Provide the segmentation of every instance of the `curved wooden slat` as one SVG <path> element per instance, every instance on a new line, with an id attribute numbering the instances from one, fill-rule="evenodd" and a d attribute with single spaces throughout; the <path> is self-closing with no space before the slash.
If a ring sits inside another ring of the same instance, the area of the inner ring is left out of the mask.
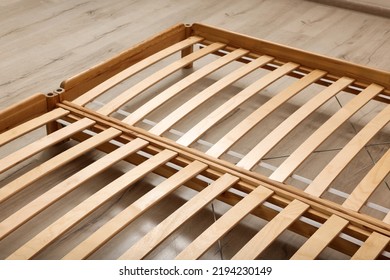
<path id="1" fill-rule="evenodd" d="M 338 80 L 330 86 L 326 88 L 303 105 L 263 139 L 248 153 L 237 164 L 237 166 L 250 170 L 254 166 L 273 148 L 287 135 L 296 127 L 322 105 L 353 82 L 353 80 L 349 78 L 343 77 Z"/>
<path id="2" fill-rule="evenodd" d="M 310 206 L 298 200 L 295 200 L 290 203 L 276 216 L 261 229 L 237 254 L 233 256 L 232 260 L 250 260 L 254 259 L 259 255 L 285 230 L 306 211 Z"/>
<path id="3" fill-rule="evenodd" d="M 127 68 L 96 86 L 74 100 L 73 101 L 76 105 L 83 106 L 85 105 L 119 83 L 148 67 L 180 50 L 184 49 L 198 42 L 202 41 L 202 37 L 192 36 L 188 38 L 156 53 Z"/>
<path id="4" fill-rule="evenodd" d="M 228 86 L 232 84 L 246 75 L 252 72 L 258 68 L 273 60 L 273 58 L 268 56 L 262 56 L 257 59 L 249 63 L 230 73 L 207 88 L 195 96 L 175 110 L 167 116 L 152 128 L 151 127 L 150 132 L 156 135 L 161 135 L 175 124 L 194 110 L 199 106 Z"/>
<path id="5" fill-rule="evenodd" d="M 126 103 L 130 101 L 144 91 L 155 84 L 168 76 L 173 73 L 198 59 L 206 55 L 216 51 L 224 47 L 225 45 L 221 43 L 214 43 L 201 49 L 186 56 L 180 59 L 161 69 L 135 85 L 125 91 L 117 97 L 113 99 L 98 110 L 97 112 L 104 115 L 108 115 L 116 110 Z"/>
<path id="6" fill-rule="evenodd" d="M 214 199 L 223 192 L 229 188 L 239 180 L 239 178 L 226 173 L 192 198 L 148 233 L 128 250 L 119 259 L 142 259 L 179 227 Z"/>
<path id="7" fill-rule="evenodd" d="M 219 107 L 211 113 L 201 121 L 194 126 L 175 142 L 184 146 L 188 146 L 197 140 L 200 136 L 217 123 L 224 117 L 250 98 L 269 85 L 286 74 L 290 72 L 299 66 L 299 65 L 290 62 L 285 64 L 277 69 L 267 74 L 252 84 L 241 91 Z"/>
<path id="8" fill-rule="evenodd" d="M 170 177 L 150 191 L 133 203 L 96 231 L 90 236 L 65 256 L 63 259 L 85 259 L 99 249 L 124 228 L 150 208 L 155 205 L 187 181 L 198 174 L 202 171 L 207 168 L 206 164 L 196 161 L 191 163 Z"/>
<path id="9" fill-rule="evenodd" d="M 383 222 L 388 223 L 386 224 L 390 224 L 390 211 L 389 211 L 383 220 Z"/>
<path id="10" fill-rule="evenodd" d="M 171 99 L 176 95 L 197 81 L 213 72 L 227 64 L 239 58 L 248 53 L 248 51 L 242 49 L 238 49 L 206 65 L 200 69 L 189 75 L 162 92 L 157 95 L 146 103 L 138 108 L 132 113 L 122 121 L 130 125 L 133 125 L 144 118 L 147 115 Z"/>
<path id="11" fill-rule="evenodd" d="M 386 248 L 387 244 L 390 242 L 390 238 L 387 236 L 385 236 L 376 232 L 373 232 L 364 243 L 352 257 L 351 259 L 354 260 L 373 260 L 378 256 L 380 255 L 382 251 Z"/>
<path id="12" fill-rule="evenodd" d="M 60 108 L 58 108 L 33 119 L 23 123 L 18 126 L 6 131 L 0 135 L 0 146 L 4 145 L 17 138 L 48 123 L 64 116 L 70 112 Z"/>
<path id="13" fill-rule="evenodd" d="M 91 126 L 95 123 L 94 121 L 86 118 L 84 118 L 63 128 L 52 133 L 22 148 L 7 156 L 0 160 L 0 173 L 1 173 L 11 168 L 20 162 L 34 155 L 47 148 L 60 142 L 65 139 L 69 138 L 70 136 Z"/>
<path id="14" fill-rule="evenodd" d="M 262 186 L 259 186 L 240 201 L 215 222 L 206 230 L 200 235 L 177 256 L 176 259 L 197 259 L 203 255 L 213 244 L 230 230 L 255 208 L 269 197 L 274 192 Z"/>
<path id="15" fill-rule="evenodd" d="M 53 223 L 12 254 L 6 259 L 31 259 L 40 252 L 78 223 L 120 192 L 124 191 L 127 187 L 133 184 L 148 173 L 152 171 L 156 168 L 165 163 L 177 155 L 175 152 L 168 150 L 163 150 L 163 151 L 143 162 L 118 178 L 94 194 Z"/>
<path id="16" fill-rule="evenodd" d="M 330 118 L 298 147 L 271 175 L 270 178 L 277 181 L 284 182 L 315 149 L 322 143 L 338 128 L 355 113 L 383 90 L 384 88 L 380 86 L 372 84 L 349 102 Z"/>
<path id="17" fill-rule="evenodd" d="M 69 193 L 94 176 L 102 172 L 117 162 L 129 155 L 137 151 L 149 143 L 146 141 L 138 138 L 106 155 L 52 188 L 4 220 L 0 224 L 0 240 L 5 237 L 32 218 Z"/>
<path id="18" fill-rule="evenodd" d="M 285 89 L 283 90 L 257 109 L 246 118 L 242 121 L 225 135 L 205 153 L 211 156 L 219 157 L 244 136 L 255 126 L 259 123 L 270 114 L 286 102 L 305 88 L 319 79 L 324 76 L 326 72 L 318 70 L 314 70 L 302 78 L 298 80 Z"/>
<path id="19" fill-rule="evenodd" d="M 385 178 L 390 171 L 390 148 L 367 174 L 360 183 L 356 186 L 352 192 L 344 202 L 343 207 L 350 209 L 354 211 L 359 211 L 366 202 L 371 195 L 379 185 Z"/>
<path id="20" fill-rule="evenodd" d="M 117 136 L 121 135 L 121 131 L 113 128 L 109 128 L 101 133 L 86 140 L 72 147 L 58 155 L 52 158 L 26 173 L 25 173 L 16 179 L 1 188 L 0 189 L 0 203 L 6 200 L 12 196 L 19 192 L 41 178 L 47 175 L 51 172 L 63 166 L 71 161 L 93 149 L 99 145 L 112 139 Z"/>
<path id="21" fill-rule="evenodd" d="M 348 224 L 348 221 L 335 215 L 332 215 L 304 244 L 299 249 L 292 257 L 291 260 L 312 260 L 316 258 L 329 244 Z"/>
<path id="22" fill-rule="evenodd" d="M 313 181 L 304 191 L 318 197 L 330 186 L 330 185 L 336 178 L 345 168 L 348 164 L 359 152 L 390 120 L 390 106 L 388 106 L 383 110 L 374 118 L 362 129 L 359 132 L 350 142 L 346 144 L 342 150 L 338 153 L 316 177 Z"/>

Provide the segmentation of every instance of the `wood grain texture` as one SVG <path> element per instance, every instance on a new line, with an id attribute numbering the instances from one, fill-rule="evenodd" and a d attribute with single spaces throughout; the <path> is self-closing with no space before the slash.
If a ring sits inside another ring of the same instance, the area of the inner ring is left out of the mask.
<path id="1" fill-rule="evenodd" d="M 63 109 L 59 108 L 57 109 L 52 111 L 35 118 L 9 130 L 8 130 L 0 135 L 0 146 L 1 146 L 37 128 L 57 119 L 64 116 L 69 112 Z"/>
<path id="2" fill-rule="evenodd" d="M 47 112 L 47 103 L 45 94 L 38 93 L 27 98 L 21 101 L 16 102 L 7 108 L 0 111 L 0 120 L 1 118 L 0 133 L 7 129 L 14 127 L 27 120 L 32 119 L 38 116 Z"/>
<path id="3" fill-rule="evenodd" d="M 150 132 L 157 135 L 161 135 L 171 127 L 177 122 L 186 116 L 199 106 L 201 105 L 225 88 L 246 75 L 265 64 L 271 61 L 274 58 L 267 56 L 263 56 L 249 63 L 230 73 L 207 88 L 199 93 L 188 101 L 172 112 L 151 129 L 150 128 Z"/>
<path id="4" fill-rule="evenodd" d="M 214 144 L 206 153 L 207 154 L 218 158 L 239 140 L 255 126 L 275 110 L 312 83 L 320 78 L 325 75 L 325 72 L 319 70 L 315 70 L 310 73 L 297 81 L 279 93 L 257 109 L 253 112 L 246 118 L 237 125 L 230 131 Z"/>
<path id="5" fill-rule="evenodd" d="M 249 86 L 238 93 L 207 116 L 201 121 L 194 126 L 181 137 L 178 139 L 177 143 L 185 146 L 189 146 L 194 142 L 204 133 L 224 117 L 250 98 L 272 83 L 283 76 L 287 73 L 293 70 L 299 66 L 293 63 L 287 63 L 279 68 L 267 74 L 253 83 Z"/>
<path id="6" fill-rule="evenodd" d="M 374 166 L 354 189 L 352 192 L 344 202 L 343 207 L 356 211 L 359 211 L 364 204 L 379 185 L 384 179 L 390 171 L 390 150 L 388 150 Z"/>
<path id="7" fill-rule="evenodd" d="M 61 80 L 87 69 L 125 49 L 144 38 L 178 22 L 204 22 L 260 38 L 319 53 L 371 66 L 389 70 L 389 54 L 390 41 L 386 40 L 388 33 L 389 20 L 330 7 L 316 5 L 306 1 L 288 0 L 255 2 L 250 0 L 236 1 L 182 1 L 162 0 L 157 10 L 154 3 L 146 1 L 75 1 L 44 1 L 32 0 L 30 1 L 3 1 L 0 5 L 5 8 L 0 10 L 0 21 L 2 28 L 0 32 L 0 67 L 3 71 L 0 77 L 0 107 L 3 108 L 38 91 L 48 92 L 57 86 Z M 33 115 L 38 111 L 43 114 L 46 110 L 46 101 L 44 98 L 27 111 Z M 73 97 L 88 89 L 84 88 L 77 92 L 70 89 L 66 91 L 69 97 Z M 9 118 L 8 124 L 17 124 L 17 118 Z M 136 56 L 123 64 L 137 62 Z M 93 85 L 96 81 L 86 81 L 87 88 Z M 98 79 L 103 79 L 105 75 L 100 75 Z M 155 51 L 159 47 L 151 46 Z M 114 71 L 121 71 L 116 66 Z M 169 42 L 175 41 L 170 37 Z"/>
<path id="8" fill-rule="evenodd" d="M 110 114 L 145 90 L 171 74 L 200 58 L 215 51 L 224 47 L 224 44 L 220 43 L 214 43 L 210 45 L 197 51 L 192 53 L 187 56 L 180 59 L 154 73 L 142 81 L 128 89 L 118 96 L 110 101 L 97 111 L 101 114 L 106 115 Z"/>
<path id="9" fill-rule="evenodd" d="M 284 231 L 309 208 L 309 205 L 297 200 L 295 200 L 290 203 L 274 218 L 268 223 L 241 249 L 233 256 L 232 260 L 249 260 L 254 259 L 258 256 Z"/>
<path id="10" fill-rule="evenodd" d="M 355 113 L 383 90 L 383 87 L 373 84 L 368 87 L 344 106 L 335 114 L 330 118 L 290 155 L 278 168 L 278 169 L 271 174 L 270 178 L 277 181 L 284 182 L 299 165 L 322 143 L 339 127 Z"/>
<path id="11" fill-rule="evenodd" d="M 63 128 L 32 143 L 22 148 L 7 156 L 0 160 L 0 173 L 1 173 L 11 168 L 20 162 L 49 147 L 56 144 L 65 139 L 69 138 L 71 135 L 83 130 L 91 126 L 95 123 L 94 121 L 86 118 L 81 120 Z"/>
<path id="12" fill-rule="evenodd" d="M 390 20 L 327 6 L 321 6 L 305 1 L 296 0 L 266 1 L 257 4 L 250 0 L 225 3 L 214 0 L 208 1 L 203 0 L 187 3 L 183 2 L 177 3 L 170 0 L 162 0 L 157 10 L 152 3 L 124 2 L 120 0 L 114 0 L 109 3 L 102 1 L 93 2 L 72 0 L 61 3 L 50 1 L 31 0 L 28 4 L 17 1 L 5 3 L 0 17 L 2 29 L 0 36 L 1 53 L 0 58 L 2 70 L 7 69 L 0 78 L 0 89 L 4 94 L 0 101 L 0 108 L 4 108 L 37 92 L 48 92 L 57 87 L 61 81 L 95 65 L 154 34 L 179 22 L 204 22 L 260 38 L 323 54 L 374 67 L 390 70 L 388 63 L 390 55 L 387 51 L 390 47 L 390 41 L 384 40 Z M 63 49 L 64 41 L 68 47 Z M 31 61 L 27 64 L 22 62 Z"/>
<path id="13" fill-rule="evenodd" d="M 167 89 L 160 93 L 150 100 L 145 104 L 141 106 L 122 121 L 130 125 L 133 125 L 137 122 L 141 120 L 148 114 L 160 106 L 161 106 L 170 99 L 200 79 L 206 76 L 227 64 L 235 60 L 248 53 L 247 51 L 242 49 L 238 49 L 220 58 L 219 59 L 204 66 L 200 69 L 184 78 Z"/>
<path id="14" fill-rule="evenodd" d="M 202 40 L 203 39 L 199 37 L 194 36 L 187 39 L 166 48 L 152 55 L 129 67 L 108 79 L 86 92 L 82 95 L 74 100 L 72 101 L 78 105 L 83 106 L 89 102 L 96 98 L 108 90 L 126 79 L 136 74 L 146 68 L 165 58 L 170 55 Z"/>
<path id="15" fill-rule="evenodd" d="M 303 105 L 292 114 L 276 128 L 263 139 L 237 163 L 237 166 L 247 169 L 251 169 L 257 163 L 291 131 L 309 116 L 322 105 L 354 81 L 343 76 L 343 78 L 326 88 Z"/>
<path id="16" fill-rule="evenodd" d="M 372 260 L 376 258 L 385 248 L 389 242 L 390 238 L 388 237 L 375 232 L 374 231 L 359 249 L 352 257 L 351 259 L 354 260 Z"/>
<path id="17" fill-rule="evenodd" d="M 327 165 L 321 172 L 305 190 L 306 192 L 319 197 L 330 185 L 341 172 L 345 169 L 348 164 L 381 129 L 390 121 L 390 106 L 388 106 L 383 110 L 362 129 L 359 132 L 351 141 L 347 143 L 344 147 Z M 366 185 L 366 182 L 372 181 L 372 176 L 376 176 L 375 169 L 372 173 L 363 184 L 364 184 L 366 189 L 373 188 L 373 186 Z M 380 166 L 376 167 L 380 169 Z M 363 206 L 361 204 L 359 208 Z"/>
<path id="18" fill-rule="evenodd" d="M 390 224 L 390 213 L 389 211 L 383 220 L 385 223 Z"/>
<path id="19" fill-rule="evenodd" d="M 85 182 L 127 156 L 137 151 L 149 143 L 146 141 L 138 138 L 117 149 L 111 153 L 96 161 L 86 167 L 55 186 L 20 209 L 4 220 L 0 224 L 0 239 L 2 239 L 32 218 L 78 187 Z"/>
<path id="20" fill-rule="evenodd" d="M 187 181 L 198 174 L 208 166 L 204 164 L 198 161 L 193 162 L 170 177 L 133 203 L 100 228 L 65 256 L 63 259 L 85 259 L 101 247 L 134 220 L 167 196 Z"/>
<path id="21" fill-rule="evenodd" d="M 221 177 L 219 178 L 187 202 L 168 217 L 129 249 L 125 253 L 121 255 L 119 259 L 125 260 L 126 259 L 142 259 L 152 250 L 168 237 L 174 231 L 219 195 L 230 187 L 240 179 L 227 173 L 226 173 Z"/>
<path id="22" fill-rule="evenodd" d="M 343 229 L 348 223 L 348 221 L 337 216 L 333 215 L 305 242 L 291 258 L 293 260 L 312 260 L 316 258 L 328 245 Z"/>
<path id="23" fill-rule="evenodd" d="M 6 200 L 12 196 L 16 194 L 27 187 L 34 182 L 45 176 L 47 176 L 52 172 L 57 169 L 62 167 L 66 164 L 109 140 L 121 134 L 121 131 L 113 128 L 109 128 L 95 136 L 90 138 L 79 144 L 70 148 L 58 155 L 53 157 L 30 171 L 25 173 L 6 185 L 0 188 L 0 203 Z"/>
<path id="24" fill-rule="evenodd" d="M 201 234 L 176 257 L 176 259 L 185 259 L 189 260 L 193 259 L 197 259 L 202 255 L 220 238 L 227 233 L 256 207 L 269 197 L 274 192 L 262 186 L 259 186 L 234 206 L 215 222 L 205 231 Z"/>
<path id="25" fill-rule="evenodd" d="M 114 196 L 123 191 L 128 187 L 160 165 L 165 163 L 175 156 L 177 153 L 167 150 L 165 150 L 152 157 L 121 176 L 88 198 L 49 226 L 8 257 L 7 259 L 30 259 L 48 246 L 68 230 L 90 214 Z"/>

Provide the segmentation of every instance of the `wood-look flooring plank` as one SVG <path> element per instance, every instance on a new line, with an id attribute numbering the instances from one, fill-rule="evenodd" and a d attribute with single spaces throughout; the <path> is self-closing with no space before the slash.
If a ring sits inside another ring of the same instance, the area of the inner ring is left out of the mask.
<path id="1" fill-rule="evenodd" d="M 259 186 L 236 204 L 236 205 L 229 210 L 200 235 L 177 256 L 176 259 L 185 259 L 189 260 L 193 259 L 197 259 L 203 255 L 215 242 L 227 233 L 256 207 L 267 199 L 274 192 L 262 186 Z"/>
<path id="2" fill-rule="evenodd" d="M 72 135 L 87 128 L 91 126 L 95 123 L 95 121 L 85 118 L 56 131 L 30 144 L 25 146 L 0 160 L 0 173 L 1 173 L 11 168 L 20 162 L 32 156 L 49 147 L 58 143 L 63 140 L 68 138 Z"/>
<path id="3" fill-rule="evenodd" d="M 70 148 L 58 155 L 46 161 L 40 165 L 17 178 L 0 189 L 0 203 L 6 200 L 27 187 L 31 184 L 43 177 L 49 174 L 55 170 L 60 168 L 66 164 L 91 150 L 100 145 L 108 141 L 121 134 L 121 131 L 113 128 L 110 128 Z"/>
<path id="4" fill-rule="evenodd" d="M 238 69 L 228 74 L 189 100 L 168 115 L 162 120 L 149 130 L 150 132 L 156 135 L 161 135 L 173 126 L 174 124 L 182 119 L 189 114 L 198 107 L 225 88 L 245 76 L 252 72 L 258 68 L 273 60 L 273 58 L 268 56 L 261 56 L 261 57 L 249 63 L 242 66 Z"/>
<path id="5" fill-rule="evenodd" d="M 156 53 L 144 59 L 129 67 L 101 83 L 74 100 L 72 102 L 79 106 L 83 106 L 116 85 L 146 68 L 171 55 L 176 52 L 193 45 L 194 44 L 199 42 L 203 39 L 196 36 L 192 36 L 188 38 Z"/>
<path id="6" fill-rule="evenodd" d="M 282 66 L 271 72 L 267 74 L 231 98 L 211 113 L 201 121 L 195 125 L 181 137 L 175 142 L 184 146 L 189 146 L 199 138 L 204 133 L 232 111 L 250 98 L 269 85 L 293 70 L 299 66 L 298 64 L 288 62 Z"/>
<path id="7" fill-rule="evenodd" d="M 252 113 L 246 118 L 237 125 L 213 145 L 206 153 L 207 154 L 218 158 L 219 157 L 244 136 L 255 126 L 268 116 L 279 107 L 301 91 L 322 77 L 327 73 L 319 70 L 314 70 L 302 78 L 298 80 L 265 103 Z"/>
<path id="8" fill-rule="evenodd" d="M 117 162 L 129 155 L 137 151 L 149 143 L 146 141 L 138 138 L 134 140 L 108 154 L 81 170 L 62 182 L 58 184 L 17 211 L 0 223 L 0 240 L 7 236 L 29 220 L 69 193 L 94 176 L 102 172 Z"/>
<path id="9" fill-rule="evenodd" d="M 352 257 L 351 259 L 354 260 L 372 260 L 376 259 L 386 247 L 389 242 L 390 242 L 390 238 L 387 236 L 385 236 L 376 232 L 373 232 L 364 243 Z"/>
<path id="10" fill-rule="evenodd" d="M 204 66 L 200 69 L 189 75 L 154 97 L 146 103 L 138 108 L 122 121 L 130 125 L 133 125 L 144 118 L 147 115 L 171 99 L 185 89 L 193 84 L 197 81 L 222 67 L 227 64 L 239 58 L 248 53 L 248 50 L 238 49 L 232 52 L 227 54 L 223 56 L 217 60 L 210 63 Z"/>
<path id="11" fill-rule="evenodd" d="M 157 154 L 124 174 L 85 200 L 49 226 L 38 234 L 12 254 L 6 259 L 30 259 L 43 250 L 63 234 L 92 213 L 106 202 L 130 186 L 156 168 L 165 163 L 177 155 L 175 152 L 168 150 L 164 150 Z"/>
<path id="12" fill-rule="evenodd" d="M 196 161 L 191 163 L 170 177 L 140 198 L 118 214 L 95 232 L 66 255 L 63 259 L 86 259 L 105 244 L 118 233 L 122 230 L 146 211 L 152 207 L 193 177 L 197 175 L 202 171 L 207 168 L 206 164 Z"/>
<path id="13" fill-rule="evenodd" d="M 383 87 L 373 84 L 356 96 L 329 119 L 300 145 L 271 175 L 270 178 L 277 181 L 284 182 L 300 165 L 305 159 L 339 127 L 355 113 L 383 90 Z"/>
<path id="14" fill-rule="evenodd" d="M 305 190 L 306 192 L 319 197 L 329 186 L 359 152 L 390 120 L 390 106 L 388 106 L 375 117 L 363 128 L 359 132 L 351 141 L 347 143 L 344 147 L 325 167 L 316 177 Z M 365 180 L 372 180 L 372 175 L 368 178 Z M 364 187 L 369 188 L 369 185 Z"/>
<path id="15" fill-rule="evenodd" d="M 349 78 L 343 77 L 328 87 L 312 98 L 291 115 L 263 139 L 237 163 L 237 166 L 250 170 L 252 168 L 273 148 L 287 135 L 296 127 L 327 101 L 353 82 L 353 80 Z"/>
<path id="16" fill-rule="evenodd" d="M 180 59 L 161 69 L 135 85 L 125 91 L 117 97 L 113 99 L 102 107 L 96 111 L 99 113 L 105 115 L 109 115 L 122 106 L 126 103 L 130 101 L 141 93 L 145 90 L 167 77 L 171 74 L 200 58 L 206 55 L 216 51 L 224 47 L 225 45 L 221 43 L 214 43 L 188 55 Z"/>
<path id="17" fill-rule="evenodd" d="M 239 178 L 226 173 L 192 198 L 148 233 L 121 256 L 120 259 L 142 259 L 184 223 L 219 195 L 237 182 Z"/>
<path id="18" fill-rule="evenodd" d="M 0 136 L 0 146 L 4 145 L 17 138 L 48 123 L 64 116 L 69 112 L 61 108 L 58 108 L 51 111 L 33 119 L 23 123 L 18 126 L 4 132 Z"/>
<path id="19" fill-rule="evenodd" d="M 291 258 L 293 260 L 312 260 L 316 258 L 329 244 L 348 224 L 348 221 L 335 215 L 332 215 L 303 245 L 299 249 Z"/>
<path id="20" fill-rule="evenodd" d="M 298 200 L 295 200 L 290 203 L 276 216 L 261 229 L 248 243 L 233 256 L 232 260 L 250 260 L 254 259 L 262 253 L 272 242 L 306 211 L 310 206 Z"/>

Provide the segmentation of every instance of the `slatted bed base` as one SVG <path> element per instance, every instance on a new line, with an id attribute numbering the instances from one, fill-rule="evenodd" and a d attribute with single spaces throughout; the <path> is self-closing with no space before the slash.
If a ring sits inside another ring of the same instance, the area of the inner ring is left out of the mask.
<path id="1" fill-rule="evenodd" d="M 289 259 L 390 259 L 390 190 L 387 183 L 390 169 L 389 131 L 390 111 L 390 73 L 310 53 L 201 24 L 185 25 L 179 24 L 149 39 L 111 59 L 63 82 L 54 93 L 36 95 L 0 112 L 0 259 L 213 259 L 222 257 L 232 259 L 284 258 Z M 274 248 L 289 248 L 282 254 L 274 255 Z"/>

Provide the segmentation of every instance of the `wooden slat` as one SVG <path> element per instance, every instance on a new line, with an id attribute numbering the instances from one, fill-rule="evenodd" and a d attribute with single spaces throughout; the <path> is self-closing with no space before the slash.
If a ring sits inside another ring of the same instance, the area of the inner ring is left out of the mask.
<path id="1" fill-rule="evenodd" d="M 206 152 L 207 155 L 213 156 L 218 158 L 239 140 L 249 132 L 253 127 L 259 123 L 274 111 L 305 88 L 322 77 L 327 73 L 319 70 L 314 70 L 302 78 L 298 80 L 265 103 L 247 117 L 225 135 Z"/>
<path id="2" fill-rule="evenodd" d="M 177 256 L 176 259 L 197 259 L 203 255 L 215 242 L 227 233 L 256 207 L 267 199 L 274 192 L 262 186 L 259 186 L 235 205 L 200 235 Z"/>
<path id="3" fill-rule="evenodd" d="M 290 203 L 276 216 L 269 222 L 231 259 L 236 260 L 246 260 L 255 259 L 259 255 L 285 230 L 308 209 L 309 205 L 306 204 L 297 200 L 295 200 Z"/>
<path id="4" fill-rule="evenodd" d="M 274 56 L 283 61 L 291 61 L 310 68 L 313 69 L 321 69 L 339 77 L 346 75 L 352 78 L 367 83 L 365 84 L 377 83 L 383 85 L 387 88 L 390 88 L 390 81 L 389 72 L 371 68 L 346 61 L 328 57 L 310 52 L 263 40 L 210 26 L 204 24 L 194 23 L 192 26 L 193 34 L 204 38 L 211 41 L 220 41 L 229 42 L 229 45 L 236 46 L 236 45 L 249 50 L 254 53 L 263 54 L 265 53 Z"/>
<path id="5" fill-rule="evenodd" d="M 85 259 L 99 249 L 124 228 L 150 208 L 155 205 L 187 181 L 198 174 L 205 169 L 207 165 L 197 161 L 190 163 L 190 164 L 161 183 L 129 206 L 100 228 L 65 256 L 63 259 Z"/>
<path id="6" fill-rule="evenodd" d="M 46 97 L 43 93 L 38 93 L 27 98 L 23 100 L 0 111 L 0 133 L 6 130 L 16 126 L 28 120 L 38 116 L 47 112 L 47 102 Z"/>
<path id="7" fill-rule="evenodd" d="M 305 192 L 306 192 L 319 197 L 330 185 L 336 178 L 359 152 L 390 120 L 390 105 L 389 105 L 383 110 L 374 118 L 362 129 L 358 133 L 327 165 L 306 189 Z"/>
<path id="8" fill-rule="evenodd" d="M 330 118 L 319 128 L 303 143 L 280 165 L 278 169 L 271 174 L 270 178 L 277 181 L 284 182 L 306 158 L 338 128 L 354 114 L 374 97 L 382 91 L 383 87 L 373 84 L 372 84 L 349 102 Z"/>
<path id="9" fill-rule="evenodd" d="M 148 233 L 121 256 L 120 259 L 142 259 L 184 223 L 224 191 L 229 188 L 239 180 L 239 178 L 226 173 L 225 174 L 195 196 L 178 209 L 172 214 Z"/>
<path id="10" fill-rule="evenodd" d="M 12 254 L 6 259 L 30 259 L 43 250 L 63 234 L 92 213 L 97 209 L 116 195 L 123 191 L 150 172 L 161 165 L 165 163 L 178 154 L 169 150 L 164 150 L 135 167 L 106 186 L 74 208 L 66 214 L 45 229 Z"/>
<path id="11" fill-rule="evenodd" d="M 100 159 L 91 164 L 57 185 L 28 204 L 4 220 L 0 224 L 0 240 L 5 237 L 32 218 L 78 187 L 89 179 L 105 170 L 117 162 L 129 155 L 137 151 L 149 143 L 147 141 L 137 138 Z"/>
<path id="12" fill-rule="evenodd" d="M 248 53 L 246 50 L 238 49 L 206 65 L 200 69 L 189 75 L 162 92 L 157 95 L 146 103 L 140 107 L 130 115 L 123 120 L 123 122 L 128 124 L 133 125 L 144 118 L 147 115 L 171 99 L 176 95 L 197 81 L 215 71 L 225 65 L 235 60 Z"/>
<path id="13" fill-rule="evenodd" d="M 99 145 L 110 140 L 115 137 L 120 135 L 122 131 L 112 128 L 110 128 L 97 135 L 90 138 L 79 144 L 72 147 L 58 155 L 52 158 L 26 173 L 22 175 L 8 184 L 0 188 L 0 203 L 4 201 L 22 190 L 41 178 L 47 175 L 51 172 L 63 166 L 69 162 L 84 154 L 93 149 Z"/>
<path id="14" fill-rule="evenodd" d="M 263 56 L 249 63 L 230 73 L 210 86 L 182 105 L 167 116 L 152 128 L 150 132 L 156 135 L 161 135 L 170 128 L 177 122 L 193 111 L 196 108 L 205 102 L 225 88 L 258 68 L 271 61 L 274 58 L 267 56 Z"/>
<path id="15" fill-rule="evenodd" d="M 128 78 L 132 76 L 146 68 L 167 57 L 178 51 L 179 51 L 201 41 L 203 39 L 197 36 L 193 36 L 186 39 L 160 51 L 148 57 L 118 73 L 110 78 L 104 81 L 74 100 L 72 101 L 77 105 L 83 106 L 99 96 L 111 88 Z"/>
<path id="16" fill-rule="evenodd" d="M 187 147 L 197 140 L 200 136 L 217 123 L 236 108 L 263 89 L 283 76 L 298 67 L 299 65 L 292 63 L 286 63 L 286 64 L 262 77 L 252 84 L 231 98 L 211 113 L 201 121 L 194 126 L 181 137 L 177 141 L 177 143 Z"/>
<path id="17" fill-rule="evenodd" d="M 220 49 L 224 47 L 225 45 L 221 43 L 214 43 L 210 45 L 197 51 L 192 53 L 185 57 L 180 59 L 161 69 L 135 85 L 125 91 L 117 97 L 112 100 L 99 109 L 97 112 L 104 115 L 108 115 L 116 110 L 126 103 L 130 101 L 144 91 L 166 77 L 187 65 L 204 56 Z"/>
<path id="18" fill-rule="evenodd" d="M 342 205 L 346 208 L 350 209 L 354 211 L 359 211 L 366 202 L 371 195 L 379 185 L 385 178 L 390 171 L 390 148 L 367 174 L 362 180 L 354 189 Z"/>
<path id="19" fill-rule="evenodd" d="M 351 259 L 354 260 L 373 260 L 377 258 L 386 247 L 389 242 L 390 242 L 390 238 L 387 236 L 385 236 L 376 232 L 373 232 L 364 243 L 352 257 Z"/>
<path id="20" fill-rule="evenodd" d="M 44 125 L 48 123 L 64 116 L 69 112 L 61 108 L 59 108 L 54 110 L 33 119 L 23 123 L 18 126 L 6 131 L 0 135 L 0 146 L 4 145 L 17 138 L 27 133 Z"/>
<path id="21" fill-rule="evenodd" d="M 383 220 L 383 222 L 388 223 L 386 224 L 390 224 L 390 211 L 389 211 Z"/>
<path id="22" fill-rule="evenodd" d="M 237 166 L 250 170 L 254 166 L 273 148 L 289 133 L 323 104 L 353 82 L 353 80 L 345 77 L 343 77 L 322 91 L 307 102 L 284 121 L 263 139 L 248 153 L 237 164 Z"/>
<path id="23" fill-rule="evenodd" d="M 11 168 L 20 162 L 32 156 L 49 147 L 58 143 L 63 140 L 68 138 L 72 135 L 87 128 L 95 123 L 94 121 L 86 118 L 84 118 L 59 130 L 36 141 L 22 148 L 7 156 L 0 160 L 0 173 L 1 173 Z"/>
<path id="24" fill-rule="evenodd" d="M 329 244 L 348 224 L 348 221 L 335 215 L 332 215 L 304 244 L 299 249 L 291 258 L 293 260 L 312 260 L 316 258 Z"/>

